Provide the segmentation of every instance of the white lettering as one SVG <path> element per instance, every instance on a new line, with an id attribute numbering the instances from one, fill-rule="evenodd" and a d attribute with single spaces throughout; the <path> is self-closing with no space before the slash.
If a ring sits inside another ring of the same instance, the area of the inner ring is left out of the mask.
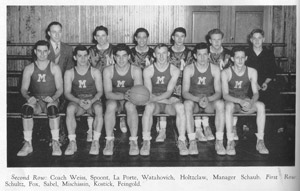
<path id="1" fill-rule="evenodd" d="M 38 74 L 38 78 L 37 82 L 46 82 L 46 78 L 45 80 L 46 77 L 46 74 Z"/>

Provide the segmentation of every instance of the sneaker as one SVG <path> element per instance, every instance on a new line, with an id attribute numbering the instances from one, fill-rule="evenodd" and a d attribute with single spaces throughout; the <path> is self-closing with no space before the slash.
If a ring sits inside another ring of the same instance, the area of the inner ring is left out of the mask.
<path id="1" fill-rule="evenodd" d="M 223 144 L 223 140 L 216 140 L 215 147 L 216 153 L 219 155 L 225 155 L 226 153 L 226 151 Z"/>
<path id="2" fill-rule="evenodd" d="M 186 155 L 190 154 L 189 153 L 189 150 L 187 149 L 185 141 L 179 140 L 178 141 L 179 154 L 183 156 Z"/>
<path id="3" fill-rule="evenodd" d="M 144 140 L 143 143 L 143 145 L 140 151 L 140 155 L 145 156 L 151 155 L 150 154 L 150 140 Z"/>
<path id="4" fill-rule="evenodd" d="M 125 117 L 121 117 L 120 120 L 120 128 L 122 132 L 123 133 L 127 133 L 127 129 L 126 124 Z"/>
<path id="5" fill-rule="evenodd" d="M 269 152 L 264 143 L 264 140 L 258 140 L 256 146 L 256 150 L 261 154 L 269 154 Z"/>
<path id="6" fill-rule="evenodd" d="M 237 130 L 236 126 L 233 126 L 233 130 L 232 131 L 234 135 L 234 138 L 232 138 L 236 141 L 240 139 L 239 138 L 237 134 Z"/>
<path id="7" fill-rule="evenodd" d="M 65 151 L 65 155 L 73 155 L 77 150 L 77 145 L 75 141 L 70 141 L 68 146 L 66 150 Z"/>
<path id="8" fill-rule="evenodd" d="M 26 156 L 32 152 L 33 152 L 33 149 L 31 144 L 27 141 L 26 140 L 22 148 L 17 154 L 17 156 Z"/>
<path id="9" fill-rule="evenodd" d="M 229 155 L 236 155 L 235 146 L 235 142 L 233 141 L 228 141 L 226 150 L 226 154 Z"/>
<path id="10" fill-rule="evenodd" d="M 212 133 L 210 126 L 206 126 L 208 127 L 204 127 L 204 133 L 206 137 L 207 140 L 210 141 L 215 139 L 214 135 Z"/>
<path id="11" fill-rule="evenodd" d="M 129 153 L 130 156 L 139 155 L 139 150 L 138 146 L 137 141 L 130 140 L 130 144 L 129 142 L 130 146 Z"/>
<path id="12" fill-rule="evenodd" d="M 57 140 L 52 140 L 52 156 L 61 156 L 62 154 L 62 152 L 60 148 L 61 145 L 60 144 Z"/>
<path id="13" fill-rule="evenodd" d="M 87 140 L 85 141 L 89 142 L 92 142 L 93 133 L 92 130 L 88 130 L 90 131 L 87 131 Z"/>
<path id="14" fill-rule="evenodd" d="M 113 155 L 114 141 L 114 139 L 110 140 L 106 140 L 106 145 L 103 151 L 103 155 L 108 156 L 109 155 Z"/>
<path id="15" fill-rule="evenodd" d="M 198 130 L 197 128 L 195 134 L 196 132 L 196 139 L 197 139 L 201 142 L 206 142 L 207 140 L 207 139 L 204 135 L 202 129 L 203 128 L 199 128 Z"/>
<path id="16" fill-rule="evenodd" d="M 93 140 L 91 146 L 89 153 L 91 155 L 98 155 L 99 153 L 100 145 L 98 140 Z"/>
<path id="17" fill-rule="evenodd" d="M 156 142 L 164 142 L 164 141 L 166 138 L 166 129 L 160 129 L 159 133 L 156 139 Z"/>
<path id="18" fill-rule="evenodd" d="M 199 154 L 197 146 L 197 144 L 196 140 L 191 140 L 189 146 L 189 154 L 192 155 L 198 155 Z"/>

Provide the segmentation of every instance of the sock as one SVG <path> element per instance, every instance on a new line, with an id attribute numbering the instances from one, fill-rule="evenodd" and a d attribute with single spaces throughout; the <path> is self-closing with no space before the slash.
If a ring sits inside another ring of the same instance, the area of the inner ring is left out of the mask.
<path id="1" fill-rule="evenodd" d="M 233 117 L 233 126 L 236 126 L 238 118 L 239 117 Z"/>
<path id="2" fill-rule="evenodd" d="M 88 129 L 88 131 L 92 131 L 94 118 L 92 117 L 87 117 Z"/>
<path id="3" fill-rule="evenodd" d="M 93 134 L 93 140 L 97 140 L 98 141 L 101 135 L 102 134 L 96 131 L 94 131 Z"/>
<path id="4" fill-rule="evenodd" d="M 196 129 L 201 128 L 201 120 L 202 122 L 201 117 L 195 117 L 195 121 L 194 119 L 195 123 L 195 127 L 198 128 Z"/>
<path id="5" fill-rule="evenodd" d="M 58 141 L 59 139 L 59 129 L 52 129 L 51 131 L 52 139 Z"/>
<path id="6" fill-rule="evenodd" d="M 31 145 L 32 143 L 31 144 L 32 139 L 32 131 L 23 131 L 25 141 L 28 141 Z"/>
<path id="7" fill-rule="evenodd" d="M 224 132 L 216 132 L 216 139 L 219 140 L 223 140 Z"/>
<path id="8" fill-rule="evenodd" d="M 186 141 L 186 137 L 184 135 L 180 135 L 178 138 L 178 140 L 180 140 L 184 142 Z"/>
<path id="9" fill-rule="evenodd" d="M 196 134 L 194 133 L 189 133 L 188 136 L 189 141 L 192 141 L 196 139 Z"/>
<path id="10" fill-rule="evenodd" d="M 202 120 L 203 127 L 208 127 L 209 125 L 209 118 L 207 117 L 203 117 Z"/>
<path id="11" fill-rule="evenodd" d="M 132 141 L 137 141 L 138 137 L 138 136 L 134 137 L 129 137 L 129 140 Z"/>
<path id="12" fill-rule="evenodd" d="M 71 134 L 73 135 L 68 135 L 69 141 L 72 142 L 70 141 L 75 141 L 76 143 L 76 134 Z"/>
<path id="13" fill-rule="evenodd" d="M 108 141 L 113 140 L 114 140 L 114 136 L 110 136 L 109 138 L 108 136 L 104 138 Z"/>
<path id="14" fill-rule="evenodd" d="M 159 121 L 160 128 L 162 129 L 166 129 L 167 123 L 167 121 Z"/>
<path id="15" fill-rule="evenodd" d="M 151 139 L 150 132 L 144 132 L 142 134 L 143 136 L 143 140 L 149 140 L 150 142 Z"/>
<path id="16" fill-rule="evenodd" d="M 264 133 L 255 133 L 256 136 L 258 140 L 264 140 Z"/>
<path id="17" fill-rule="evenodd" d="M 234 134 L 232 133 L 227 133 L 227 137 L 228 141 L 233 141 L 234 137 Z"/>

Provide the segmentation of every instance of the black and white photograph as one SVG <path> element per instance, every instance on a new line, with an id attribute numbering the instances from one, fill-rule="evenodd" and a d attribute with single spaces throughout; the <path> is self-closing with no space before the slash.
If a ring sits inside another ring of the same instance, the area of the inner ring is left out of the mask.
<path id="1" fill-rule="evenodd" d="M 240 190 L 299 190 L 298 129 L 299 122 L 296 117 L 299 110 L 297 94 L 299 90 L 299 52 L 297 48 L 299 40 L 299 6 L 296 1 L 289 1 L 285 4 L 280 4 L 276 1 L 261 5 L 257 3 L 198 3 L 191 1 L 184 4 L 168 2 L 152 2 L 131 4 L 127 2 L 107 3 L 77 2 L 64 5 L 29 3 L 8 3 L 0 8 L 4 10 L 1 21 L 5 34 L 6 70 L 1 71 L 6 87 L 3 94 L 7 105 L 3 109 L 3 126 L 1 154 L 1 168 L 6 171 L 0 186 L 4 190 L 147 190 L 179 190 L 186 189 L 215 190 L 223 189 Z"/>

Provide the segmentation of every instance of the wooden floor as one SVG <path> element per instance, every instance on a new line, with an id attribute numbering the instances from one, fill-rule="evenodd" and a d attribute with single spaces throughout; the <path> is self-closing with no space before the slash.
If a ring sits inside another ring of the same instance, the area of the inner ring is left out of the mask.
<path id="1" fill-rule="evenodd" d="M 87 127 L 86 118 L 82 118 L 78 121 L 77 138 L 78 151 L 72 156 L 68 156 L 52 157 L 49 145 L 51 135 L 45 119 L 35 119 L 35 124 L 33 136 L 33 144 L 34 152 L 26 157 L 16 157 L 18 151 L 22 146 L 23 136 L 21 119 L 7 119 L 7 166 L 10 167 L 116 167 L 147 167 L 192 166 L 294 166 L 295 162 L 295 124 L 294 126 L 295 117 L 287 117 L 280 119 L 283 125 L 279 131 L 284 130 L 278 134 L 278 127 L 273 118 L 268 118 L 266 128 L 265 143 L 271 153 L 268 155 L 261 155 L 255 150 L 256 138 L 254 134 L 256 131 L 254 124 L 256 118 L 250 117 L 246 120 L 251 130 L 243 132 L 242 127 L 238 129 L 240 140 L 236 142 L 236 156 L 218 156 L 215 151 L 214 146 L 214 141 L 202 142 L 198 142 L 199 155 L 193 156 L 180 156 L 176 144 L 176 131 L 174 131 L 174 118 L 168 118 L 167 134 L 167 138 L 164 143 L 154 143 L 157 134 L 155 128 L 152 128 L 152 132 L 151 151 L 150 156 L 129 156 L 129 143 L 128 139 L 131 133 L 121 133 L 119 127 L 116 127 L 115 136 L 114 156 L 103 156 L 102 151 L 105 145 L 104 132 L 103 130 L 100 140 L 100 154 L 97 156 L 88 155 L 91 143 L 86 142 L 86 133 Z M 63 153 L 66 148 L 68 143 L 64 136 L 61 136 L 63 145 L 62 147 Z M 141 147 L 141 125 L 139 125 L 139 147 Z M 212 126 L 214 133 L 216 129 Z"/>

